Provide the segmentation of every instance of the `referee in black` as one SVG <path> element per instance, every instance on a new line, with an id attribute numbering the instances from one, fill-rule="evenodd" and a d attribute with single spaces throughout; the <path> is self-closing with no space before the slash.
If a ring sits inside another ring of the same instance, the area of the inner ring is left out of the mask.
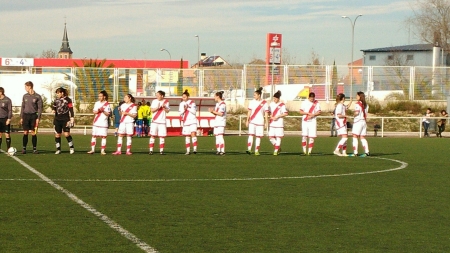
<path id="1" fill-rule="evenodd" d="M 27 93 L 23 95 L 20 118 L 20 122 L 22 125 L 24 133 L 23 140 L 23 147 L 22 154 L 26 154 L 26 149 L 28 142 L 28 133 L 31 132 L 33 149 L 33 154 L 38 154 L 37 148 L 37 129 L 42 112 L 43 108 L 43 104 L 42 97 L 33 90 L 33 82 L 29 81 L 25 83 L 25 89 Z"/>
<path id="2" fill-rule="evenodd" d="M 10 130 L 10 126 L 12 115 L 12 103 L 10 99 L 6 95 L 5 97 L 5 92 L 3 87 L 0 87 L 0 148 L 1 150 L 2 142 L 3 138 L 2 137 L 3 133 L 5 133 L 7 147 L 7 151 L 9 149 L 11 145 Z"/>

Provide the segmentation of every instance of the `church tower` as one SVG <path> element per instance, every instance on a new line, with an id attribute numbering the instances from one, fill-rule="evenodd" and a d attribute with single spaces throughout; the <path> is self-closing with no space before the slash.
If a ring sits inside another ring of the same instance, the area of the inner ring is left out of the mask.
<path id="1" fill-rule="evenodd" d="M 62 42 L 62 44 L 58 53 L 58 58 L 63 59 L 71 59 L 72 57 L 72 50 L 70 49 L 69 42 L 67 34 L 66 24 L 65 22 L 64 32 Z"/>

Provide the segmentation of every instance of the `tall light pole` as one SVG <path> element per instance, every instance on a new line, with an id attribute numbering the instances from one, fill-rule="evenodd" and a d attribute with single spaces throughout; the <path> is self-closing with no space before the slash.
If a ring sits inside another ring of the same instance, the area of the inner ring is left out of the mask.
<path id="1" fill-rule="evenodd" d="M 353 91 L 353 63 L 354 45 L 354 30 L 357 19 L 363 15 L 361 14 L 360 14 L 353 20 L 347 16 L 342 16 L 342 18 L 345 18 L 349 20 L 352 28 L 352 35 L 351 33 L 352 39 L 351 55 L 350 72 L 350 83 L 351 87 L 350 92 L 350 97 L 352 97 Z"/>
<path id="2" fill-rule="evenodd" d="M 162 51 L 166 51 L 169 55 L 170 60 L 171 60 L 171 56 L 170 52 L 166 49 L 163 48 L 159 50 Z"/>
<path id="3" fill-rule="evenodd" d="M 200 49 L 199 35 L 195 35 L 196 38 L 197 36 L 197 40 L 198 44 L 197 42 L 198 47 L 197 49 L 198 63 L 197 61 L 198 66 L 197 66 L 199 69 L 200 65 L 200 52 L 199 47 Z"/>
<path id="4" fill-rule="evenodd" d="M 200 39 L 199 35 L 195 35 L 196 38 L 197 36 L 197 53 L 198 59 L 197 63 L 198 73 L 198 88 L 200 96 L 203 96 L 203 89 L 202 78 L 201 76 L 202 74 L 200 70 L 200 65 L 201 67 L 200 60 L 200 43 L 199 39 Z"/>
<path id="5" fill-rule="evenodd" d="M 171 85 L 172 75 L 172 71 L 170 71 L 169 74 L 169 96 L 171 96 Z M 161 51 L 165 51 L 169 54 L 169 58 L 171 61 L 171 55 L 169 51 L 163 48 L 159 50 Z"/>

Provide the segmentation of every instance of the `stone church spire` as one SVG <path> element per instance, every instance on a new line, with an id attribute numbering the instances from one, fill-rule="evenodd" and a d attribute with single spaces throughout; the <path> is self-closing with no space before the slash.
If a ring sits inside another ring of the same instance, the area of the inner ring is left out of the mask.
<path id="1" fill-rule="evenodd" d="M 71 49 L 70 50 L 69 42 L 67 34 L 66 24 L 65 22 L 63 38 L 62 40 L 62 44 L 58 53 L 58 58 L 67 59 L 71 59 L 73 53 Z"/>

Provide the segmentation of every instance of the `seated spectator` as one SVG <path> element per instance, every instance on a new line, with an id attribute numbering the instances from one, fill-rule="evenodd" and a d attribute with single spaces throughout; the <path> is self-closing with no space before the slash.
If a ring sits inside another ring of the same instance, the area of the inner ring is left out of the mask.
<path id="1" fill-rule="evenodd" d="M 374 137 L 377 137 L 377 133 L 381 128 L 381 124 L 380 126 L 378 122 L 375 122 L 374 125 Z"/>

